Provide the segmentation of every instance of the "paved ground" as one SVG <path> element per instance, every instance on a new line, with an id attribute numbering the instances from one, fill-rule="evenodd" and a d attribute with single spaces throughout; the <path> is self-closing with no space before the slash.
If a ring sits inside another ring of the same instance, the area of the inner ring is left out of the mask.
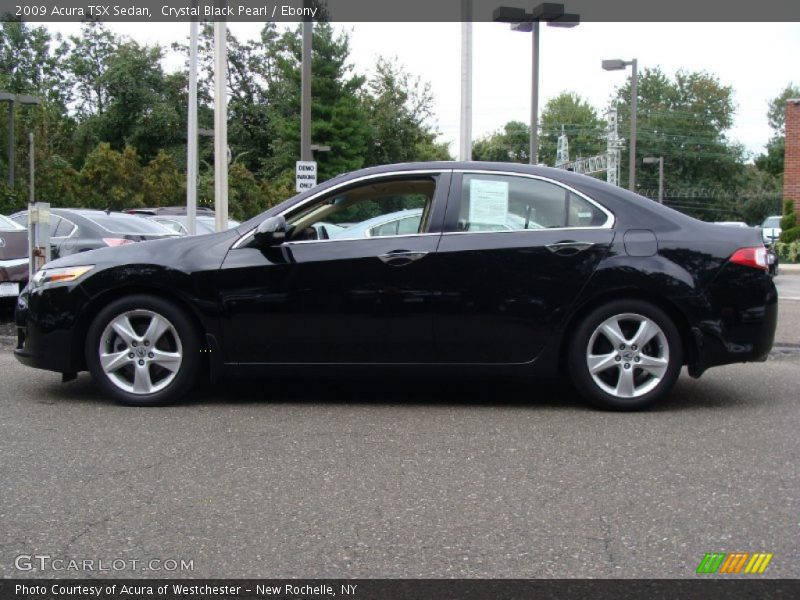
<path id="1" fill-rule="evenodd" d="M 12 566 L 19 554 L 43 554 L 66 559 L 114 560 L 185 559 L 195 566 L 182 576 L 371 577 L 692 577 L 705 551 L 766 551 L 774 554 L 767 576 L 800 577 L 800 400 L 800 353 L 787 347 L 767 363 L 715 368 L 698 381 L 682 376 L 669 402 L 646 414 L 612 414 L 588 410 L 568 388 L 541 384 L 344 382 L 323 384 L 277 381 L 212 387 L 198 394 L 196 403 L 160 409 L 123 409 L 104 400 L 86 376 L 62 386 L 57 375 L 21 368 L 6 349 L 0 348 L 0 577 L 21 576 Z M 800 343 L 800 302 L 783 301 L 779 338 L 784 344 Z M 116 573 L 127 576 L 170 575 L 139 570 Z M 81 574 L 47 571 L 46 577 Z"/>

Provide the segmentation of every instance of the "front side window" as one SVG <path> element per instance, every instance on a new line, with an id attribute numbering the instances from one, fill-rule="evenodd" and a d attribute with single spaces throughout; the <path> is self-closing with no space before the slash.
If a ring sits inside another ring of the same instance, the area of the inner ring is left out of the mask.
<path id="1" fill-rule="evenodd" d="M 436 186 L 435 177 L 418 177 L 397 179 L 378 179 L 336 192 L 300 209 L 287 217 L 288 237 L 290 241 L 303 241 L 325 239 L 352 239 L 426 233 Z"/>
<path id="2" fill-rule="evenodd" d="M 526 177 L 486 174 L 465 174 L 462 179 L 461 199 L 458 222 L 458 231 L 470 232 L 493 231 L 516 231 L 571 227 L 598 227 L 604 225 L 608 218 L 604 212 L 580 196 L 554 183 Z"/>

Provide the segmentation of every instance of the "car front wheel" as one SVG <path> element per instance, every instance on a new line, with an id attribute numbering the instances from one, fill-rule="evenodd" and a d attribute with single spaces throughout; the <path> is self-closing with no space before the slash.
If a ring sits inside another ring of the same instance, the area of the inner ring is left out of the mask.
<path id="1" fill-rule="evenodd" d="M 135 406 L 151 406 L 175 401 L 185 394 L 195 381 L 200 361 L 200 348 L 196 329 L 183 312 L 171 303 L 155 296 L 135 295 L 113 302 L 100 312 L 89 328 L 85 350 L 88 368 L 93 378 L 103 390 L 120 403 Z"/>
<path id="2" fill-rule="evenodd" d="M 570 375 L 576 387 L 589 402 L 601 408 L 619 410 L 635 410 L 644 408 L 663 398 L 673 387 L 679 375 L 683 360 L 680 334 L 671 319 L 659 308 L 643 301 L 633 300 L 621 300 L 604 305 L 590 313 L 577 328 L 569 352 Z"/>

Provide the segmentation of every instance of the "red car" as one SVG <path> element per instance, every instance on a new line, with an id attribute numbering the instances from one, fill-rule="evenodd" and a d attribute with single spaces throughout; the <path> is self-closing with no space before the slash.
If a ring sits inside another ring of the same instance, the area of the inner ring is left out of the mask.
<path id="1" fill-rule="evenodd" d="M 16 298 L 28 279 L 28 237 L 26 229 L 4 216 L 0 214 L 0 298 L 12 297 Z"/>

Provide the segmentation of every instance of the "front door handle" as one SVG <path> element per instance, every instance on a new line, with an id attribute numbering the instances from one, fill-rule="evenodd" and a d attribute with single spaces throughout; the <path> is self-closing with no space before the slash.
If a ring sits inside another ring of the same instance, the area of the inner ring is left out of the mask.
<path id="1" fill-rule="evenodd" d="M 591 242 L 571 241 L 563 241 L 561 242 L 546 245 L 547 249 L 554 253 L 565 255 L 573 255 L 579 253 L 592 247 L 595 244 Z"/>
<path id="2" fill-rule="evenodd" d="M 405 266 L 426 256 L 429 252 L 421 251 L 395 250 L 393 251 L 379 255 L 378 258 L 383 262 L 391 266 Z"/>

